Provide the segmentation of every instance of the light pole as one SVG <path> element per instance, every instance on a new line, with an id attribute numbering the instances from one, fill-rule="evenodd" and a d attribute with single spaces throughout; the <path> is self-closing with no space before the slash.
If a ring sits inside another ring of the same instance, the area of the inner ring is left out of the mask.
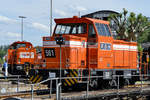
<path id="1" fill-rule="evenodd" d="M 61 62 L 62 58 L 61 54 L 62 54 L 61 48 L 63 44 L 64 45 L 65 44 L 65 40 L 62 36 L 61 34 L 60 36 L 56 37 L 55 36 L 56 45 L 57 43 L 60 47 L 60 71 L 59 75 L 60 73 L 59 79 L 60 77 L 60 83 L 59 81 L 60 87 L 60 92 L 59 90 L 60 94 L 60 100 L 61 100 L 61 85 L 62 85 L 61 81 L 62 73 L 61 74 L 62 70 L 62 63 Z"/>
<path id="2" fill-rule="evenodd" d="M 52 0 L 50 0 L 50 37 L 52 33 Z"/>
<path id="3" fill-rule="evenodd" d="M 23 16 L 19 16 L 20 19 L 21 17 L 21 41 L 23 41 L 23 19 L 27 17 Z"/>
<path id="4" fill-rule="evenodd" d="M 61 57 L 62 52 L 61 49 L 62 45 L 66 44 L 65 43 L 65 40 L 62 36 L 62 35 L 55 37 L 56 44 L 60 46 L 60 84 L 61 82 L 61 76 L 62 66 L 61 62 L 62 58 L 61 59 L 62 55 Z"/>

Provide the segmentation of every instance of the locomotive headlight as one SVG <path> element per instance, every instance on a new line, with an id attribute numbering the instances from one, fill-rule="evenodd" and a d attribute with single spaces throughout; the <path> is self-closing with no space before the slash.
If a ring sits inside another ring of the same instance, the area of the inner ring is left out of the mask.
<path id="1" fill-rule="evenodd" d="M 64 71 L 64 75 L 67 75 L 68 73 L 65 69 Z"/>
<path id="2" fill-rule="evenodd" d="M 17 68 L 15 69 L 19 70 L 23 70 L 23 67 L 20 65 L 19 65 L 15 67 Z"/>
<path id="3" fill-rule="evenodd" d="M 66 67 L 69 67 L 70 65 L 70 59 L 68 57 L 66 60 Z"/>
<path id="4" fill-rule="evenodd" d="M 43 62 L 42 67 L 46 67 L 46 60 L 44 58 Z"/>

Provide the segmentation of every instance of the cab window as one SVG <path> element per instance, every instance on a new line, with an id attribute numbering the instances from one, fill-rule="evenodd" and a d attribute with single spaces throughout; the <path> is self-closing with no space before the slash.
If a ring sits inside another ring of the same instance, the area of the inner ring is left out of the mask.
<path id="1" fill-rule="evenodd" d="M 17 44 L 12 46 L 13 49 L 17 49 L 21 47 L 26 47 L 26 44 Z"/>
<path id="2" fill-rule="evenodd" d="M 88 33 L 88 45 L 96 45 L 97 42 L 96 37 L 96 32 L 95 32 L 93 24 L 89 24 L 88 27 L 89 27 L 88 30 L 89 28 Z"/>
<path id="3" fill-rule="evenodd" d="M 58 24 L 56 27 L 55 34 L 81 34 L 86 33 L 86 27 L 87 27 L 85 23 L 73 23 L 67 24 L 69 23 L 65 24 Z"/>
<path id="4" fill-rule="evenodd" d="M 97 29 L 99 35 L 104 36 L 111 36 L 111 34 L 109 28 L 107 24 L 95 23 L 95 25 Z"/>
<path id="5" fill-rule="evenodd" d="M 22 47 L 26 47 L 26 44 L 17 44 L 16 48 L 17 47 L 18 48 Z"/>
<path id="6" fill-rule="evenodd" d="M 96 33 L 94 29 L 93 24 L 89 24 L 89 31 L 88 35 L 89 37 L 94 38 L 96 37 Z"/>

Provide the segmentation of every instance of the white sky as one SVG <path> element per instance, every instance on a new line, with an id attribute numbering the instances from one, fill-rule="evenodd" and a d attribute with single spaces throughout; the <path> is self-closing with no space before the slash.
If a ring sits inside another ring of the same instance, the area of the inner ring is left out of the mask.
<path id="1" fill-rule="evenodd" d="M 20 36 L 21 28 L 20 24 L 21 20 L 17 17 L 20 16 L 24 16 L 28 17 L 24 20 L 24 40 L 32 42 L 34 46 L 38 45 L 42 45 L 42 36 L 46 36 L 49 35 L 49 31 L 50 5 L 50 0 L 0 0 L 0 45 L 4 45 L 12 43 L 12 42 L 20 40 Z M 101 10 L 113 10 L 118 12 L 122 11 L 123 8 L 125 8 L 130 12 L 134 12 L 137 14 L 141 13 L 146 16 L 149 17 L 150 15 L 150 11 L 149 13 L 150 5 L 149 7 L 150 1 L 148 0 L 53 0 L 53 18 L 58 18 L 71 17 L 80 13 L 80 15 L 86 14 Z M 54 28 L 55 24 L 53 21 L 53 26 Z"/>

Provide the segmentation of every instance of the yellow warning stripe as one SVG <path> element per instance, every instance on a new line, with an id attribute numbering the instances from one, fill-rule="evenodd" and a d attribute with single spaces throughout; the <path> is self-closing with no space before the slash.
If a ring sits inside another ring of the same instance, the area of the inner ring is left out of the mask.
<path id="1" fill-rule="evenodd" d="M 77 78 L 78 74 L 74 71 L 73 72 L 73 68 L 72 71 Z"/>
<path id="2" fill-rule="evenodd" d="M 64 83 L 65 86 L 68 86 L 66 85 L 68 84 Z"/>
<path id="3" fill-rule="evenodd" d="M 29 80 L 30 80 L 31 82 L 34 77 L 33 75 Z"/>
<path id="4" fill-rule="evenodd" d="M 70 77 L 69 80 L 70 80 L 73 85 L 74 83 L 74 82 Z M 69 75 L 66 76 L 71 77 Z"/>
<path id="5" fill-rule="evenodd" d="M 76 84 L 78 82 L 76 78 L 72 78 L 76 81 Z M 71 77 L 74 77 L 72 73 L 70 73 Z"/>
<path id="6" fill-rule="evenodd" d="M 29 70 L 28 66 L 26 69 L 26 72 L 30 71 Z"/>
<path id="7" fill-rule="evenodd" d="M 72 70 L 75 71 L 77 74 L 78 72 L 78 70 L 76 69 Z"/>
<path id="8" fill-rule="evenodd" d="M 69 86 L 71 86 L 70 82 L 66 79 L 65 80 Z"/>
<path id="9" fill-rule="evenodd" d="M 32 82 L 34 83 L 37 79 L 39 76 L 40 75 L 37 75 Z"/>
<path id="10" fill-rule="evenodd" d="M 42 76 L 35 82 L 37 83 L 41 81 L 42 77 Z"/>

